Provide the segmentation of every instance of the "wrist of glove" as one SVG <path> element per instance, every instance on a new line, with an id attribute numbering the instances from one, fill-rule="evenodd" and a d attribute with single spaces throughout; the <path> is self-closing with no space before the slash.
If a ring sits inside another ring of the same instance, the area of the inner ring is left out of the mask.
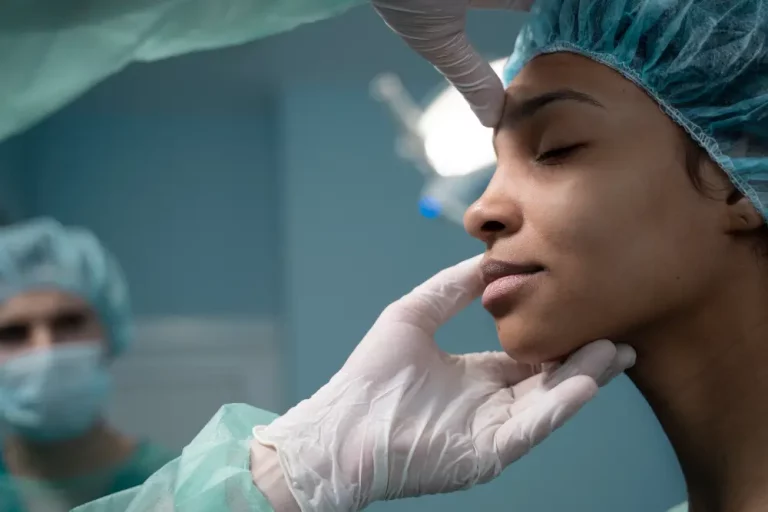
<path id="1" fill-rule="evenodd" d="M 294 496 L 304 511 L 359 511 L 374 501 L 387 499 L 388 459 L 390 455 L 394 412 L 397 408 L 396 404 L 404 389 L 407 378 L 394 376 L 391 380 L 391 395 L 380 396 L 375 385 L 346 375 L 342 371 L 308 400 L 302 402 L 268 426 L 255 428 L 253 434 L 258 442 L 276 448 L 281 465 L 291 483 Z"/>
<path id="2" fill-rule="evenodd" d="M 300 512 L 299 506 L 293 495 L 286 479 L 286 475 L 281 466 L 277 453 L 273 448 L 267 447 L 255 440 L 250 443 L 250 460 L 252 481 L 272 506 L 274 512 Z"/>

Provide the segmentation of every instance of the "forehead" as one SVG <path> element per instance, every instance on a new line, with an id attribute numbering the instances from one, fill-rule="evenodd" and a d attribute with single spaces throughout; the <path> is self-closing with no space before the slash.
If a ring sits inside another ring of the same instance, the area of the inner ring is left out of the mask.
<path id="1" fill-rule="evenodd" d="M 87 302 L 76 295 L 58 290 L 34 290 L 19 294 L 7 300 L 0 303 L 0 322 L 32 320 L 48 318 L 64 311 L 70 312 L 86 310 L 90 312 L 91 308 Z"/>
<path id="2" fill-rule="evenodd" d="M 654 114 L 661 112 L 654 101 L 640 88 L 616 71 L 589 58 L 574 53 L 561 52 L 538 56 L 525 66 L 509 85 L 507 89 L 507 100 L 510 105 L 554 90 L 571 89 L 594 97 L 607 106 L 617 115 L 628 112 Z"/>

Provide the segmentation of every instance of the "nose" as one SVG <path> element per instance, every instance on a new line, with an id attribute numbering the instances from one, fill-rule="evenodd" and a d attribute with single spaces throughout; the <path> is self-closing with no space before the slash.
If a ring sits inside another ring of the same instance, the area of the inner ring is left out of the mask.
<path id="1" fill-rule="evenodd" d="M 50 348 L 55 341 L 53 332 L 50 326 L 46 323 L 37 323 L 32 326 L 31 339 L 31 346 L 35 348 Z"/>
<path id="2" fill-rule="evenodd" d="M 522 222 L 522 213 L 519 205 L 512 193 L 514 189 L 510 183 L 497 171 L 481 197 L 469 207 L 464 216 L 464 222 L 465 230 L 472 236 L 482 241 L 490 247 L 497 239 L 512 235 L 520 229 Z"/>

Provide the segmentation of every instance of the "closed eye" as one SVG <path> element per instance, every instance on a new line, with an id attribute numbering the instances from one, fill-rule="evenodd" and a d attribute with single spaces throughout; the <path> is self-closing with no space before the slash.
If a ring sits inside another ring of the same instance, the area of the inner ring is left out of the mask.
<path id="1" fill-rule="evenodd" d="M 551 164 L 556 163 L 580 149 L 584 148 L 588 144 L 584 143 L 576 144 L 552 149 L 542 153 L 535 158 L 537 163 L 545 164 Z"/>

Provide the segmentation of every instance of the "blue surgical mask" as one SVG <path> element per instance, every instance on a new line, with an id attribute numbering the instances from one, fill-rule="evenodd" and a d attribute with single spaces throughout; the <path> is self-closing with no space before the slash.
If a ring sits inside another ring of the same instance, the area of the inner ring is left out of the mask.
<path id="1" fill-rule="evenodd" d="M 104 351 L 100 342 L 71 343 L 46 349 L 36 349 L 11 358 L 0 364 L 0 426 L 26 438 L 43 442 L 70 439 L 84 433 L 100 418 L 110 391 L 110 377 L 104 365 Z"/>

